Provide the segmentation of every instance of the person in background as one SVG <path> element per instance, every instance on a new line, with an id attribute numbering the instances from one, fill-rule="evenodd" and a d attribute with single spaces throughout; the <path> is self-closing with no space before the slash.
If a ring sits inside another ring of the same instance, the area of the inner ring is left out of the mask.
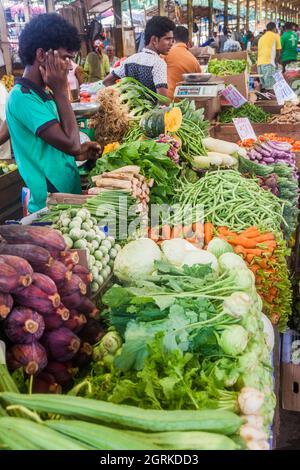
<path id="1" fill-rule="evenodd" d="M 229 31 L 225 26 L 223 29 L 223 33 L 219 38 L 219 51 L 220 53 L 224 52 L 224 46 L 229 37 Z"/>
<path id="2" fill-rule="evenodd" d="M 6 124 L 1 127 L 1 138 L 11 137 L 11 141 L 16 162 L 21 176 L 30 192 L 29 207 L 30 214 L 46 207 L 47 192 L 56 192 L 80 194 L 81 189 L 79 174 L 75 160 L 96 159 L 101 149 L 96 142 L 88 142 L 80 144 L 79 132 L 75 116 L 69 100 L 67 75 L 70 68 L 70 61 L 74 59 L 75 54 L 80 48 L 80 39 L 77 29 L 57 13 L 36 15 L 25 27 L 22 31 L 19 40 L 19 53 L 25 69 L 22 78 L 18 79 L 9 95 L 6 108 Z"/>
<path id="3" fill-rule="evenodd" d="M 182 26 L 177 26 L 174 32 L 175 43 L 168 54 L 165 58 L 167 65 L 168 89 L 168 98 L 173 99 L 176 86 L 177 83 L 183 80 L 183 74 L 190 73 L 201 73 L 201 68 L 198 61 L 188 49 L 189 39 L 188 29 Z"/>
<path id="4" fill-rule="evenodd" d="M 71 97 L 71 101 L 75 101 L 77 100 L 79 96 L 80 86 L 83 82 L 83 72 L 81 68 L 77 63 L 72 60 L 70 62 L 70 68 L 68 74 L 68 81 L 70 92 Z"/>
<path id="5" fill-rule="evenodd" d="M 231 38 L 229 34 L 228 37 L 223 47 L 223 52 L 238 52 L 242 50 L 242 48 L 239 42 Z"/>
<path id="6" fill-rule="evenodd" d="M 145 48 L 140 52 L 129 57 L 121 63 L 120 67 L 116 68 L 104 79 L 103 83 L 106 87 L 112 85 L 118 80 L 125 77 L 133 77 L 145 86 L 155 92 L 167 96 L 167 64 L 159 55 L 167 55 L 173 45 L 175 25 L 173 21 L 164 16 L 154 16 L 147 22 L 145 30 Z"/>
<path id="7" fill-rule="evenodd" d="M 283 67 L 283 72 L 285 72 L 286 65 L 297 60 L 298 50 L 297 52 L 298 46 L 297 48 L 298 42 L 298 37 L 296 33 L 293 29 L 293 23 L 287 22 L 285 25 L 285 31 L 281 37 L 281 49 L 282 47 L 281 59 Z"/>
<path id="8" fill-rule="evenodd" d="M 108 57 L 103 51 L 104 47 L 103 42 L 98 39 L 94 41 L 94 51 L 89 53 L 86 58 L 86 61 L 84 66 L 84 70 L 88 75 L 87 81 L 90 83 L 101 81 L 110 73 L 110 66 Z"/>
<path id="9" fill-rule="evenodd" d="M 261 82 L 262 88 L 268 90 L 272 89 L 275 83 L 274 76 L 275 71 L 276 73 L 276 63 L 278 63 L 280 59 L 280 54 L 281 48 L 280 37 L 277 31 L 276 25 L 273 21 L 267 24 L 267 30 L 265 34 L 259 39 L 258 46 L 258 59 L 257 63 L 258 67 L 258 72 L 261 76 Z"/>
<path id="10" fill-rule="evenodd" d="M 108 45 L 106 48 L 106 53 L 108 57 L 110 66 L 110 72 L 114 65 L 119 59 L 116 55 L 115 57 L 115 49 L 112 45 Z"/>

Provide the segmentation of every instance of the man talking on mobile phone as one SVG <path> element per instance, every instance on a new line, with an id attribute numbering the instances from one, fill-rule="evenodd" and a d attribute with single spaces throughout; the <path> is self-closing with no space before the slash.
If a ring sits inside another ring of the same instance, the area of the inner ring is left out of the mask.
<path id="1" fill-rule="evenodd" d="M 42 14 L 32 19 L 25 27 L 21 34 L 19 42 L 19 54 L 25 68 L 23 76 L 17 81 L 8 98 L 6 113 L 7 124 L 18 169 L 26 185 L 30 191 L 30 196 L 28 208 L 31 213 L 45 207 L 48 192 L 61 192 L 79 194 L 81 190 L 80 180 L 76 160 L 96 159 L 101 149 L 97 143 L 91 142 L 80 145 L 79 132 L 75 116 L 69 100 L 67 75 L 70 68 L 70 63 L 80 46 L 80 40 L 77 29 L 60 16 L 56 14 Z"/>

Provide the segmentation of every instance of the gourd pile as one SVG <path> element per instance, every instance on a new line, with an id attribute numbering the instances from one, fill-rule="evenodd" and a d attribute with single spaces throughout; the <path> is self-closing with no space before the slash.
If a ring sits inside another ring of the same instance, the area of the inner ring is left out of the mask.
<path id="1" fill-rule="evenodd" d="M 58 229 L 62 234 L 68 248 L 86 250 L 88 266 L 89 271 L 92 273 L 92 278 L 91 289 L 92 293 L 96 293 L 111 275 L 114 260 L 120 247 L 116 245 L 113 237 L 106 235 L 98 226 L 97 219 L 93 218 L 88 210 L 83 208 L 79 210 L 73 209 L 62 211 L 59 216 L 54 218 L 54 223 L 52 227 Z"/>
<path id="2" fill-rule="evenodd" d="M 72 368 L 86 364 L 91 360 L 92 346 L 103 335 L 103 328 L 96 318 L 99 313 L 93 302 L 86 296 L 88 283 L 92 280 L 89 270 L 78 264 L 79 258 L 77 252 L 69 251 L 62 235 L 51 228 L 15 225 L 0 226 L 0 235 L 5 239 L 0 244 L 0 315 L 3 320 L 0 324 L 0 332 L 9 346 L 7 352 L 7 364 L 11 371 L 22 368 L 27 375 L 33 377 L 33 391 L 54 392 L 72 383 Z"/>

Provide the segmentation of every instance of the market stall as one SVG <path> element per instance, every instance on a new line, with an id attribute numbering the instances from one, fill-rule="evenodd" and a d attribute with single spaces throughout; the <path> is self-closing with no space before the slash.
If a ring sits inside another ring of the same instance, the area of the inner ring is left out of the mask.
<path id="1" fill-rule="evenodd" d="M 237 108 L 228 107 L 219 112 L 217 124 L 206 121 L 203 108 L 190 99 L 181 99 L 171 104 L 133 79 L 125 78 L 113 87 L 97 91 L 94 113 L 82 127 L 92 133 L 105 150 L 88 174 L 88 186 L 81 195 L 49 194 L 46 209 L 19 223 L 0 225 L 0 416 L 0 444 L 7 449 L 138 449 L 257 450 L 274 448 L 278 432 L 279 382 L 279 335 L 287 329 L 292 317 L 293 288 L 290 274 L 297 271 L 292 254 L 298 222 L 298 177 L 295 154 L 299 146 L 297 130 L 298 105 L 290 105 L 287 124 L 284 112 L 274 117 L 248 102 Z M 232 124 L 233 117 L 250 117 L 256 139 L 240 139 Z M 222 75 L 225 63 L 213 62 L 211 73 Z M 236 68 L 247 82 L 246 72 L 240 70 L 242 58 Z"/>

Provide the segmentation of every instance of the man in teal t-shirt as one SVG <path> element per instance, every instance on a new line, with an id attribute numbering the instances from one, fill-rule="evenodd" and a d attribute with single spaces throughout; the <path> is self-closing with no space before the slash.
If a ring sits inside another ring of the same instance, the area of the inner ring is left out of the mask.
<path id="1" fill-rule="evenodd" d="M 281 37 L 281 44 L 282 50 L 281 59 L 283 66 L 283 71 L 285 71 L 286 65 L 297 60 L 297 52 L 298 38 L 297 34 L 293 30 L 293 24 L 289 22 L 285 24 L 285 31 Z"/>
<path id="2" fill-rule="evenodd" d="M 67 76 L 71 60 L 80 47 L 80 40 L 77 29 L 57 14 L 43 14 L 32 19 L 25 27 L 20 36 L 19 53 L 25 69 L 23 77 L 17 81 L 9 96 L 6 109 L 7 124 L 15 158 L 21 175 L 30 191 L 29 212 L 34 212 L 46 206 L 47 192 L 62 192 L 78 194 L 82 192 L 76 160 L 85 160 L 89 158 L 95 158 L 101 147 L 93 141 L 80 146 L 79 133 L 74 113 L 69 100 Z"/>

